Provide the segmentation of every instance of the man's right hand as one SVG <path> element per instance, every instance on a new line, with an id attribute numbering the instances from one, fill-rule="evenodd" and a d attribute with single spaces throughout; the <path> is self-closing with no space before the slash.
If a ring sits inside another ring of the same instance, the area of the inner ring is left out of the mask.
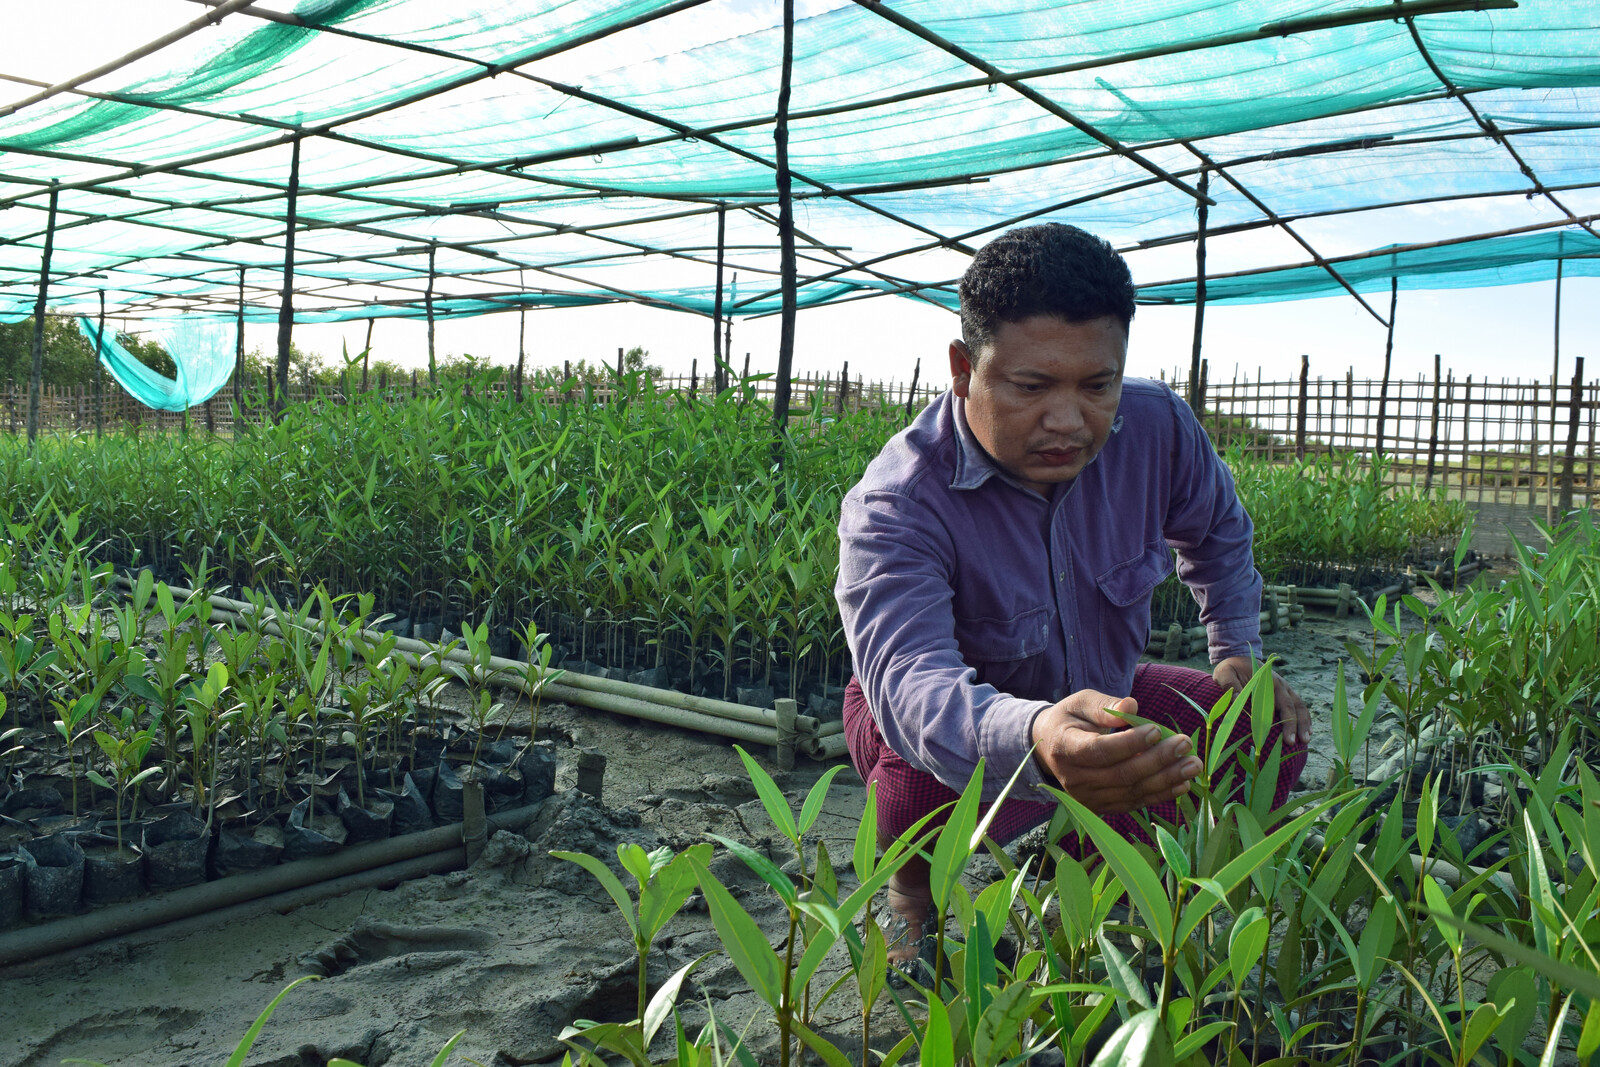
<path id="1" fill-rule="evenodd" d="M 1203 763 L 1193 755 L 1189 737 L 1177 734 L 1161 741 L 1159 728 L 1149 725 L 1132 725 L 1104 709 L 1110 707 L 1124 714 L 1137 714 L 1137 702 L 1130 697 L 1118 698 L 1090 690 L 1081 690 L 1046 709 L 1035 719 L 1032 732 L 1036 758 L 1047 776 L 1054 778 L 1062 789 L 1094 812 L 1102 814 L 1126 812 L 1171 800 L 1189 791 L 1191 781 L 1203 771 Z"/>

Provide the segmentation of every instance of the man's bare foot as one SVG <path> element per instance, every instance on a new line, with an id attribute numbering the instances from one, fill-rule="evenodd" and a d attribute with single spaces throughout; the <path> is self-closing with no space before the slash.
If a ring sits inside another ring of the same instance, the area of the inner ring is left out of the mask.
<path id="1" fill-rule="evenodd" d="M 891 877 L 887 890 L 888 903 L 896 917 L 904 922 L 904 931 L 896 929 L 889 932 L 888 961 L 893 964 L 906 964 L 918 957 L 921 939 L 934 932 L 928 927 L 932 902 L 931 891 L 925 880 L 920 885 L 904 881 L 898 874 Z"/>

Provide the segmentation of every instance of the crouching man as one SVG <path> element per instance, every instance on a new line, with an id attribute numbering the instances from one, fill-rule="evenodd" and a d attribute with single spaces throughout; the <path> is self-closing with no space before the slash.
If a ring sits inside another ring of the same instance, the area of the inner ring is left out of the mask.
<path id="1" fill-rule="evenodd" d="M 1132 838 L 1138 809 L 1169 819 L 1203 767 L 1191 735 L 1202 722 L 1187 700 L 1209 709 L 1225 689 L 1241 689 L 1260 655 L 1261 578 L 1253 566 L 1251 521 L 1237 498 L 1232 477 L 1185 403 L 1163 384 L 1123 376 L 1135 292 L 1128 267 L 1109 244 L 1075 227 L 1051 224 L 1011 230 L 977 252 L 960 284 L 961 339 L 949 344 L 952 387 L 886 446 L 842 504 L 838 601 L 856 670 L 843 709 L 852 762 L 865 780 L 876 783 L 880 837 L 886 844 L 931 810 L 953 800 L 985 758 L 984 800 L 993 800 L 1025 759 L 1018 786 L 991 823 L 990 836 L 1003 843 L 1048 820 L 1055 805 L 1039 786 L 1057 785 Z M 1149 636 L 1151 593 L 1174 567 L 1198 600 L 1213 672 L 1138 662 Z M 1285 744 L 1275 803 L 1283 803 L 1304 765 L 1311 720 L 1304 702 L 1279 678 L 1274 687 L 1279 719 L 1266 745 Z M 890 905 L 907 926 L 896 958 L 914 955 L 931 900 L 926 862 L 912 861 L 889 886 Z M 1129 727 L 1106 707 L 1162 723 L 1178 733 L 1162 741 L 1153 726 Z"/>

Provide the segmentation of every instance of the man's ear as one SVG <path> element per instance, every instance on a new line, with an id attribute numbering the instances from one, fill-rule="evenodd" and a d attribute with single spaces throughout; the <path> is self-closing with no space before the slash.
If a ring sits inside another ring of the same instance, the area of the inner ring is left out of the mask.
<path id="1" fill-rule="evenodd" d="M 952 390 L 957 397 L 967 398 L 971 379 L 974 369 L 971 354 L 965 342 L 959 339 L 951 340 L 949 348 L 949 355 L 952 384 Z"/>

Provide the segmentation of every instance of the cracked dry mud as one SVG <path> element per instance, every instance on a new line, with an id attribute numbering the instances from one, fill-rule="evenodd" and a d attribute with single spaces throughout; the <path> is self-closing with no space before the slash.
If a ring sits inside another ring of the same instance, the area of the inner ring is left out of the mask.
<path id="1" fill-rule="evenodd" d="M 459 1051 L 486 1066 L 559 1061 L 558 1031 L 573 1019 L 624 1019 L 633 1016 L 635 959 L 627 931 L 601 887 L 584 871 L 547 855 L 552 848 L 587 852 L 613 860 L 619 840 L 683 848 L 713 832 L 745 841 L 783 863 L 790 860 L 751 790 L 733 748 L 720 740 L 557 704 L 545 709 L 541 728 L 563 745 L 558 794 L 523 835 L 498 833 L 474 869 L 420 879 L 386 891 L 360 891 L 281 914 L 274 911 L 173 936 L 161 932 L 81 950 L 75 955 L 0 970 L 0 1064 L 39 1067 L 76 1056 L 119 1067 L 220 1066 L 261 1009 L 291 980 L 307 973 L 326 976 L 291 992 L 261 1034 L 247 1063 L 255 1067 L 311 1067 L 339 1055 L 371 1067 L 423 1067 L 458 1029 L 468 1031 Z M 1355 623 L 1311 615 L 1299 628 L 1265 637 L 1267 652 L 1284 656 L 1284 673 L 1310 703 L 1319 725 L 1303 784 L 1318 788 L 1328 772 L 1326 715 L 1344 642 L 1359 631 Z M 735 1032 L 746 1029 L 758 1049 L 772 1047 L 766 1014 L 724 953 L 701 965 L 682 998 L 681 1015 L 692 1034 L 705 1022 L 707 1003 Z M 690 907 L 666 928 L 649 960 L 652 988 L 684 963 L 720 947 L 704 909 Z M 854 885 L 847 861 L 866 791 L 849 768 L 838 777 L 815 832 L 825 840 L 847 886 Z M 773 898 L 744 866 L 720 850 L 712 868 L 775 937 L 780 913 Z M 855 1057 L 856 995 L 845 989 L 822 1011 L 820 1029 Z M 608 756 L 603 805 L 573 790 L 575 751 L 592 745 Z M 805 761 L 777 779 L 795 805 L 826 767 Z M 985 856 L 977 873 L 994 869 Z M 883 1034 L 896 1023 L 885 1014 Z"/>

